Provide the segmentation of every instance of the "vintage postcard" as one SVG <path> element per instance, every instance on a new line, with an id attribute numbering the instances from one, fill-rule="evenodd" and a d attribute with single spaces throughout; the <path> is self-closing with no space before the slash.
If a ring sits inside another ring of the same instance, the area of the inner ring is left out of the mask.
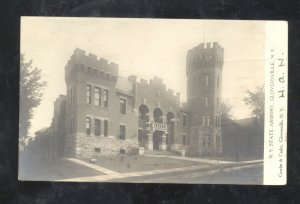
<path id="1" fill-rule="evenodd" d="M 287 136 L 287 82 L 288 84 L 287 21 L 252 21 L 177 19 L 94 18 L 36 17 L 21 17 L 20 87 L 19 156 L 19 180 L 44 181 L 166 183 L 229 184 L 255 184 L 282 185 L 286 184 Z"/>

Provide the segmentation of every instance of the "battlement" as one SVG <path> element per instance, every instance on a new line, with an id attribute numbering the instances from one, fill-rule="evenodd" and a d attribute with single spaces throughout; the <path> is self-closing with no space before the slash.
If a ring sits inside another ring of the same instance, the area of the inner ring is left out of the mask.
<path id="1" fill-rule="evenodd" d="M 186 60 L 187 68 L 187 75 L 189 75 L 190 71 L 194 70 L 196 68 L 202 69 L 203 68 L 210 68 L 214 67 L 222 69 L 223 66 L 224 50 L 217 42 L 212 42 L 214 43 L 205 43 L 207 44 L 202 43 L 195 47 L 189 50 L 187 56 Z"/>
<path id="2" fill-rule="evenodd" d="M 85 51 L 81 49 L 77 48 L 76 47 L 73 54 L 67 64 L 65 68 L 68 73 L 73 67 L 78 66 L 82 68 L 91 69 L 93 69 L 97 71 L 100 71 L 107 74 L 115 76 L 118 76 L 118 65 L 115 63 L 111 62 L 109 63 L 106 59 L 98 57 L 94 54 L 89 52 L 88 56 Z"/>
<path id="3" fill-rule="evenodd" d="M 163 83 L 163 79 L 159 77 L 155 76 L 154 76 L 152 80 L 151 78 L 149 84 L 148 81 L 142 78 L 140 80 L 139 84 L 155 89 L 160 88 L 161 91 L 167 93 L 165 94 L 173 96 L 175 97 L 179 99 L 180 99 L 180 94 L 179 92 L 173 93 L 175 92 L 171 89 L 167 89 L 166 86 L 167 85 Z"/>
<path id="4" fill-rule="evenodd" d="M 214 57 L 215 56 L 223 57 L 224 51 L 223 47 L 222 47 L 216 42 L 212 42 L 214 43 L 207 42 L 209 43 L 201 43 L 197 46 L 189 50 L 187 56 L 187 61 L 194 60 L 200 60 L 204 58 L 211 58 L 210 56 Z"/>

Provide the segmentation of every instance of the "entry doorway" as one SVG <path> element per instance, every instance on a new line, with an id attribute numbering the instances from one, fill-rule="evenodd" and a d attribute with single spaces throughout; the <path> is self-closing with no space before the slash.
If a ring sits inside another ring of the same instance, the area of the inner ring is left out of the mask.
<path id="1" fill-rule="evenodd" d="M 154 131 L 153 136 L 153 149 L 155 150 L 159 150 L 159 145 L 161 142 L 161 137 L 163 134 L 163 132 L 161 131 Z"/>

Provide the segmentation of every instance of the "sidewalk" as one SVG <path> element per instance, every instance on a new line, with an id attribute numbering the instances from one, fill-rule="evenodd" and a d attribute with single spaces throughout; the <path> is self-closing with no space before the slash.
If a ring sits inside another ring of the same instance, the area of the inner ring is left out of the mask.
<path id="1" fill-rule="evenodd" d="M 177 159 L 191 161 L 195 161 L 204 163 L 213 164 L 246 164 L 261 162 L 263 162 L 263 160 L 259 160 L 241 161 L 237 162 L 233 161 L 229 161 L 215 160 L 199 158 L 189 157 L 178 156 L 168 155 L 145 155 L 143 156 L 152 157 L 168 158 Z"/>
<path id="2" fill-rule="evenodd" d="M 81 160 L 70 158 L 64 158 L 64 160 L 71 161 L 84 166 L 100 172 L 108 175 L 95 176 L 76 178 L 72 179 L 68 179 L 56 180 L 57 181 L 70 181 L 79 182 L 83 181 L 87 182 L 104 181 L 121 178 L 136 177 L 146 176 L 160 174 L 172 173 L 186 171 L 198 170 L 203 169 L 201 170 L 206 169 L 212 165 L 191 166 L 187 167 L 185 167 L 173 168 L 156 170 L 146 171 L 136 172 L 126 173 L 122 173 L 106 169 L 97 165 L 92 164 L 85 162 Z"/>
<path id="3" fill-rule="evenodd" d="M 242 162 L 233 162 L 212 160 L 197 158 L 183 157 L 173 156 L 151 155 L 146 156 L 153 157 L 164 157 L 174 159 L 188 160 L 193 161 L 197 161 L 202 164 L 185 167 L 173 168 L 145 171 L 133 172 L 127 173 L 123 173 L 104 168 L 98 165 L 93 164 L 80 160 L 72 158 L 64 158 L 64 160 L 71 161 L 97 171 L 105 175 L 94 176 L 82 177 L 78 178 L 57 180 L 58 181 L 89 182 L 110 181 L 114 180 L 116 183 L 118 179 L 124 179 L 128 182 L 127 178 L 134 177 L 157 176 L 155 175 L 169 174 L 181 172 L 191 172 L 197 170 L 198 173 L 201 172 L 205 175 L 211 175 L 217 173 L 221 171 L 230 171 L 235 170 L 252 167 L 258 165 L 262 165 L 262 161 L 258 160 Z M 134 181 L 128 180 L 132 183 Z"/>

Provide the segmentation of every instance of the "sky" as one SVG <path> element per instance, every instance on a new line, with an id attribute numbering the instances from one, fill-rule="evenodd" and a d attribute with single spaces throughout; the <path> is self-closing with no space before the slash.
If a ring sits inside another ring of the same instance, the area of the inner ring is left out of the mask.
<path id="1" fill-rule="evenodd" d="M 240 21 L 165 19 L 139 19 L 117 18 L 74 18 L 46 17 L 21 17 L 21 51 L 25 56 L 25 61 L 33 60 L 33 65 L 42 69 L 42 79 L 48 82 L 40 106 L 35 109 L 30 131 L 32 135 L 40 129 L 50 126 L 53 114 L 53 102 L 61 94 L 66 94 L 66 87 L 64 79 L 64 69 L 75 48 L 79 48 L 115 63 L 119 64 L 119 75 L 125 77 L 133 74 L 137 75 L 138 79 L 143 78 L 149 80 L 156 76 L 162 78 L 167 87 L 181 93 L 181 102 L 186 102 L 186 82 L 185 63 L 187 51 L 203 42 L 218 42 L 224 49 L 224 59 L 222 89 L 222 98 L 233 106 L 232 113 L 234 119 L 241 119 L 251 116 L 251 111 L 242 100 L 247 95 L 246 90 L 255 90 L 256 86 L 264 85 L 265 21 Z"/>

